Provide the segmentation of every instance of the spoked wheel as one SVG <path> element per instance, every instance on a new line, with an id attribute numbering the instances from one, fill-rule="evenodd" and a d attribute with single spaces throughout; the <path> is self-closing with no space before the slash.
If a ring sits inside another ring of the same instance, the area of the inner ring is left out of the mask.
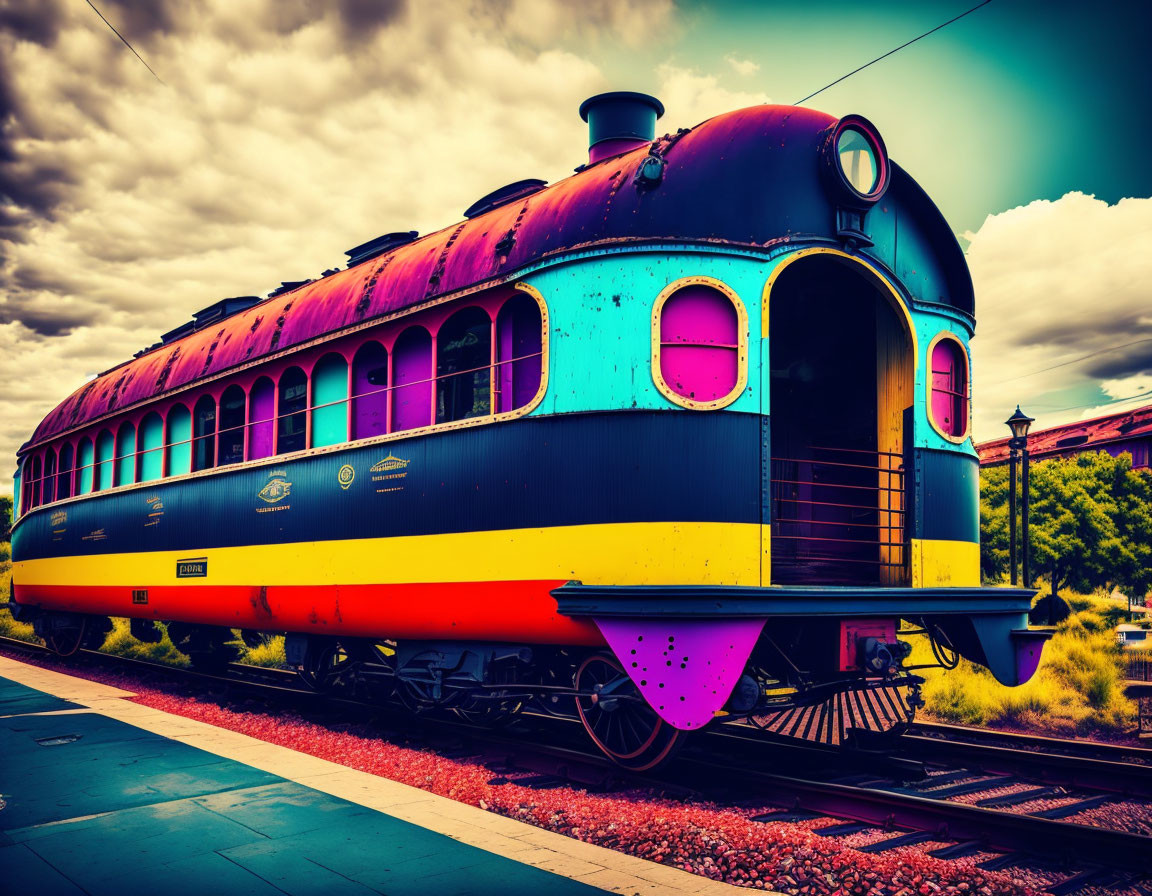
<path id="1" fill-rule="evenodd" d="M 618 765 L 631 771 L 646 771 L 670 759 L 683 742 L 685 733 L 665 723 L 648 704 L 615 658 L 605 653 L 587 657 L 576 671 L 574 685 L 583 696 L 576 697 L 577 710 L 584 727 L 599 749 Z"/>
<path id="2" fill-rule="evenodd" d="M 838 692 L 821 702 L 752 715 L 748 719 L 753 725 L 778 736 L 835 746 L 864 745 L 874 746 L 885 736 L 898 737 L 911 722 L 919 702 L 918 685 L 884 683 Z"/>
<path id="3" fill-rule="evenodd" d="M 84 644 L 89 621 L 85 618 L 79 622 L 78 626 L 54 627 L 44 634 L 44 639 L 47 647 L 60 657 L 65 658 L 75 655 Z"/>
<path id="4" fill-rule="evenodd" d="M 318 692 L 326 693 L 334 688 L 342 676 L 352 668 L 353 660 L 336 641 L 326 641 L 322 643 L 310 643 L 305 655 L 305 662 L 298 670 L 298 674 L 308 687 Z"/>

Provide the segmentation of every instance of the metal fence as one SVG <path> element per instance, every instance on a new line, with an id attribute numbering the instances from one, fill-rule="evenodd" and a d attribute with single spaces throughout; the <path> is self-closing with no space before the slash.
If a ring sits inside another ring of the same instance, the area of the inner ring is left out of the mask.
<path id="1" fill-rule="evenodd" d="M 806 457 L 775 457 L 771 463 L 772 545 L 772 581 L 782 584 L 854 584 L 899 585 L 907 582 L 907 553 L 905 545 L 905 501 L 903 456 L 896 453 L 839 448 L 813 447 Z"/>

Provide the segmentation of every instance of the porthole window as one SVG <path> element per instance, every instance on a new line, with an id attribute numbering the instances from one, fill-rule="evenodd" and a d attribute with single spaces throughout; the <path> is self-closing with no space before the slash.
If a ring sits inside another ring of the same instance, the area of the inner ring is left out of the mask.
<path id="1" fill-rule="evenodd" d="M 653 313 L 653 379 L 659 390 L 671 401 L 683 407 L 699 410 L 710 410 L 724 407 L 736 400 L 744 389 L 747 373 L 747 316 L 740 299 L 726 286 L 709 278 L 691 278 L 671 284 L 658 298 Z"/>
<path id="2" fill-rule="evenodd" d="M 837 142 L 837 152 L 841 169 L 846 179 L 857 192 L 866 195 L 872 193 L 875 187 L 878 174 L 878 166 L 875 152 L 867 139 L 860 131 L 853 128 L 847 128 L 840 135 Z"/>
<path id="3" fill-rule="evenodd" d="M 931 376 L 929 388 L 929 420 L 940 434 L 952 441 L 962 441 L 968 434 L 969 379 L 967 353 L 961 343 L 950 335 L 942 334 L 932 342 L 929 353 Z"/>
<path id="4" fill-rule="evenodd" d="M 821 147 L 822 163 L 827 183 L 832 189 L 838 204 L 864 212 L 882 197 L 887 187 L 890 177 L 890 169 L 883 140 L 874 125 L 860 115 L 850 115 L 841 119 L 830 129 L 828 138 Z"/>

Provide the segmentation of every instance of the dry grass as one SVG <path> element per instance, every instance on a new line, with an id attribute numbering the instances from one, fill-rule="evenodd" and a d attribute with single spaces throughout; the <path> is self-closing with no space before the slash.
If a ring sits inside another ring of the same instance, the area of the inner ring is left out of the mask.
<path id="1" fill-rule="evenodd" d="M 926 673 L 923 691 L 926 714 L 946 722 L 1034 729 L 1064 736 L 1099 734 L 1115 735 L 1132 729 L 1135 719 L 1135 705 L 1123 694 L 1124 656 L 1114 636 L 1114 626 L 1125 619 L 1124 607 L 1101 595 L 1090 596 L 1062 593 L 1074 611 L 1046 646 L 1040 668 L 1031 681 L 1014 689 L 999 684 L 986 669 L 963 660 L 955 671 L 932 670 Z M 927 645 L 918 645 L 912 662 L 923 660 Z"/>

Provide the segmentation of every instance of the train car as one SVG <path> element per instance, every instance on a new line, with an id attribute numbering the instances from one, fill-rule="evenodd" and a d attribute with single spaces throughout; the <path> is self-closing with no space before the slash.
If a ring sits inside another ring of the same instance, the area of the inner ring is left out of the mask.
<path id="1" fill-rule="evenodd" d="M 434 234 L 391 233 L 350 250 L 348 267 L 256 299 L 226 299 L 76 391 L 45 418 L 18 454 L 12 609 L 61 654 L 100 641 L 112 617 L 128 617 L 138 638 L 159 638 L 158 621 L 201 668 L 229 660 L 233 634 L 285 633 L 287 657 L 316 688 L 355 681 L 422 711 L 448 709 L 477 722 L 501 721 L 526 706 L 577 714 L 600 749 L 622 765 L 641 770 L 667 759 L 686 734 L 719 719 L 747 719 L 781 734 L 842 744 L 859 728 L 894 728 L 912 717 L 919 679 L 907 661 L 910 634 L 926 635 L 941 665 L 965 656 L 1011 686 L 1033 675 L 1047 632 L 1028 629 L 1031 590 L 980 587 L 977 459 L 970 436 L 969 341 L 974 325 L 973 287 L 957 240 L 928 196 L 889 156 L 878 130 L 865 118 L 776 105 L 747 107 L 655 139 L 662 104 L 648 95 L 620 92 L 591 97 L 579 109 L 591 132 L 587 162 L 558 184 L 523 179 L 477 200 L 458 223 Z"/>

